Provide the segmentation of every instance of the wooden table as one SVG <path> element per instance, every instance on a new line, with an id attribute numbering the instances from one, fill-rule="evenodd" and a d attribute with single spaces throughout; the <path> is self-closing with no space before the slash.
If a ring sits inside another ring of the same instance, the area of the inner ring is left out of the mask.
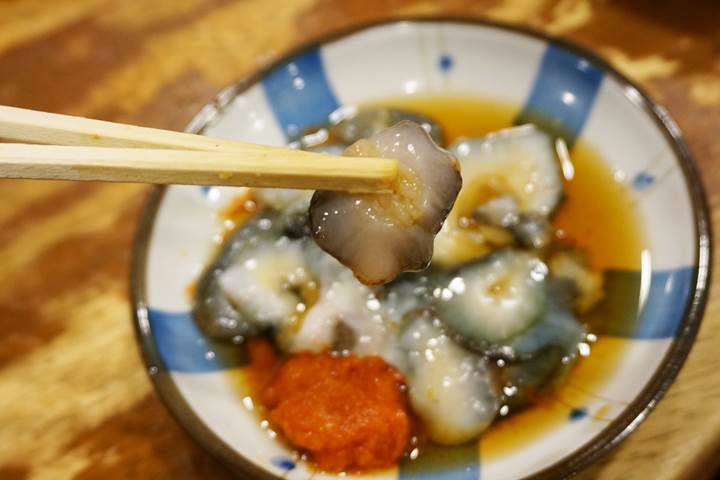
<path id="1" fill-rule="evenodd" d="M 574 40 L 598 52 L 649 91 L 678 121 L 701 168 L 713 212 L 720 211 L 720 132 L 720 6 L 716 1 L 466 0 L 424 1 L 400 0 L 242 0 L 0 0 L 0 103 L 181 130 L 191 117 L 223 87 L 259 69 L 302 41 L 363 21 L 396 16 L 450 14 L 494 19 L 523 25 Z M 0 182 L 0 389 L 0 475 L 1 479 L 230 478 L 228 472 L 183 434 L 157 399 L 142 367 L 132 331 L 128 287 L 131 242 L 148 186 L 5 181 Z M 720 459 L 720 298 L 712 295 L 698 340 L 681 374 L 657 409 L 624 444 L 584 475 L 583 479 L 692 479 L 710 477 Z"/>

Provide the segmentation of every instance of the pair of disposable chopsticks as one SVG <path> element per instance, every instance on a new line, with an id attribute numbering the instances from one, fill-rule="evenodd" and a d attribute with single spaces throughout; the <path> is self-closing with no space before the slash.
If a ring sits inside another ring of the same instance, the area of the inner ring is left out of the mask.
<path id="1" fill-rule="evenodd" d="M 176 184 L 217 185 L 335 190 L 358 192 L 389 192 L 397 175 L 397 163 L 391 159 L 346 157 L 212 138 L 199 135 L 122 124 L 4 106 L 0 106 L 0 139 L 44 144 L 0 143 L 0 178 L 79 180 Z"/>

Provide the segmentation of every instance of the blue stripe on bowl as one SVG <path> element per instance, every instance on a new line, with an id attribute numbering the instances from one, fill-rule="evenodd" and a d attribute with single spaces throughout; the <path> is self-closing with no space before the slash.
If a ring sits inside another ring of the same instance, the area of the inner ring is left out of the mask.
<path id="1" fill-rule="evenodd" d="M 211 355 L 207 352 L 212 352 L 204 337 L 194 322 L 189 312 L 167 312 L 150 308 L 148 313 L 151 329 L 154 335 L 160 356 L 168 370 L 186 372 L 202 372 L 215 371 L 221 369 L 214 351 Z"/>
<path id="2" fill-rule="evenodd" d="M 419 457 L 415 460 L 404 460 L 399 467 L 398 480 L 477 480 L 481 479 L 480 458 L 480 449 L 478 440 L 464 444 L 453 446 L 441 446 L 429 444 L 424 447 Z"/>
<path id="3" fill-rule="evenodd" d="M 639 271 L 609 270 L 605 272 L 604 299 L 591 311 L 581 319 L 588 324 L 591 331 L 598 334 L 637 339 L 659 339 L 670 338 L 676 335 L 678 327 L 683 318 L 691 290 L 695 270 L 692 266 L 677 269 L 656 271 L 652 273 L 643 310 L 638 314 L 639 301 L 641 292 L 641 275 Z"/>
<path id="4" fill-rule="evenodd" d="M 534 123 L 565 139 L 570 147 L 578 137 L 589 115 L 604 75 L 602 71 L 585 59 L 557 46 L 549 45 L 545 51 L 531 91 L 523 109 L 516 120 L 516 124 Z"/>
<path id="5" fill-rule="evenodd" d="M 649 292 L 637 326 L 633 335 L 636 339 L 658 339 L 674 337 L 684 316 L 691 290 L 695 272 L 695 267 L 685 267 L 677 269 L 653 272 L 651 279 Z"/>
<path id="6" fill-rule="evenodd" d="M 328 116 L 339 107 L 339 103 L 327 77 L 319 49 L 312 49 L 277 67 L 261 81 L 263 90 L 277 121 L 288 139 L 293 139 L 302 134 L 305 128 L 312 125 L 318 125 L 327 123 Z"/>
<path id="7" fill-rule="evenodd" d="M 147 310 L 150 326 L 160 356 L 166 368 L 171 371 L 189 373 L 201 373 L 217 371 L 235 367 L 241 365 L 243 360 L 243 349 L 236 345 L 227 345 L 218 343 L 206 338 L 196 325 L 190 312 L 168 312 L 151 308 Z"/>

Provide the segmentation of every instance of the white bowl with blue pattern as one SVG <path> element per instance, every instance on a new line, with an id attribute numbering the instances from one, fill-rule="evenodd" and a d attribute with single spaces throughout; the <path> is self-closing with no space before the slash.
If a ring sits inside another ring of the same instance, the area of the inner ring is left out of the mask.
<path id="1" fill-rule="evenodd" d="M 457 93 L 486 97 L 518 104 L 517 122 L 532 120 L 537 113 L 554 120 L 570 145 L 579 138 L 595 147 L 613 170 L 624 172 L 647 238 L 635 328 L 616 334 L 628 343 L 618 366 L 596 390 L 579 404 L 568 407 L 567 419 L 544 434 L 541 440 L 484 461 L 481 441 L 454 449 L 452 462 L 402 464 L 396 469 L 361 476 L 380 479 L 494 480 L 524 478 L 563 478 L 588 465 L 629 434 L 654 406 L 676 376 L 698 330 L 707 291 L 710 251 L 708 217 L 702 190 L 689 154 L 673 121 L 632 84 L 594 56 L 575 47 L 515 29 L 483 23 L 448 20 L 395 21 L 367 27 L 303 49 L 251 81 L 227 90 L 197 116 L 189 130 L 215 136 L 280 146 L 306 126 L 324 123 L 330 113 L 343 106 L 403 95 Z M 155 190 L 145 212 L 136 247 L 132 281 L 138 337 L 151 376 L 159 394 L 191 436 L 243 476 L 251 478 L 326 479 L 336 476 L 314 472 L 263 428 L 253 413 L 251 400 L 238 396 L 227 371 L 238 366 L 231 348 L 206 339 L 191 321 L 188 289 L 207 262 L 220 228 L 216 214 L 239 192 L 233 188 L 174 186 Z M 602 422 L 593 413 L 605 408 Z"/>

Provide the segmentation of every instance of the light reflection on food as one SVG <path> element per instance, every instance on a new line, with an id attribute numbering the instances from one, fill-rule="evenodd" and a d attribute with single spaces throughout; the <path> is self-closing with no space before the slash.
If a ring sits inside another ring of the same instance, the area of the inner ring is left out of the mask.
<path id="1" fill-rule="evenodd" d="M 195 311 L 199 326 L 209 335 L 238 343 L 255 338 L 269 338 L 281 374 L 272 373 L 258 388 L 255 401 L 265 404 L 272 427 L 323 471 L 360 471 L 392 465 L 401 459 L 422 456 L 423 442 L 452 445 L 475 439 L 501 419 L 523 411 L 558 388 L 587 351 L 596 334 L 580 321 L 603 299 L 604 274 L 576 242 L 570 242 L 553 225 L 553 214 L 562 204 L 565 186 L 557 152 L 565 146 L 531 125 L 499 131 L 486 137 L 455 140 L 448 148 L 461 161 L 464 187 L 434 243 L 433 263 L 425 272 L 407 273 L 382 286 L 363 285 L 348 268 L 316 245 L 308 215 L 312 192 L 261 190 L 251 192 L 257 210 L 226 242 L 198 282 Z M 368 268 L 374 274 L 387 264 L 373 262 L 393 248 L 412 250 L 412 242 L 398 233 L 393 244 L 373 243 L 373 230 L 342 196 L 317 194 L 315 202 L 342 206 L 346 217 L 326 232 L 332 249 L 361 251 L 365 240 L 374 248 L 355 258 L 354 269 Z M 352 118 L 344 120 L 343 132 L 305 137 L 298 143 L 305 148 L 334 150 L 360 140 L 350 134 L 376 135 L 367 119 L 388 118 L 387 108 L 383 114 L 358 114 L 360 125 L 349 127 Z M 400 219 L 385 234 L 416 222 L 416 212 L 400 211 L 392 205 L 379 205 Z M 354 151 L 376 156 L 379 136 L 355 146 Z M 380 425 L 387 414 L 395 418 L 400 435 L 390 437 Z M 369 392 L 357 378 L 373 378 L 384 394 Z M 442 124 L 423 117 L 426 127 L 443 139 Z M 353 453 L 345 447 L 355 441 L 368 446 Z M 372 278 L 394 277 L 396 265 Z M 399 425 L 403 416 L 411 420 L 407 436 Z M 363 418 L 379 428 L 356 429 Z M 337 125 L 327 125 L 327 132 L 338 131 Z"/>
<path id="2" fill-rule="evenodd" d="M 371 285 L 387 283 L 403 271 L 417 271 L 425 269 L 432 258 L 433 242 L 454 202 L 462 183 L 456 159 L 446 151 L 436 146 L 426 131 L 419 125 L 406 120 L 350 145 L 344 155 L 392 158 L 398 160 L 399 172 L 395 192 L 391 194 L 354 194 L 319 191 L 313 196 L 310 208 L 310 219 L 313 237 L 319 246 L 352 270 L 362 282 Z"/>

